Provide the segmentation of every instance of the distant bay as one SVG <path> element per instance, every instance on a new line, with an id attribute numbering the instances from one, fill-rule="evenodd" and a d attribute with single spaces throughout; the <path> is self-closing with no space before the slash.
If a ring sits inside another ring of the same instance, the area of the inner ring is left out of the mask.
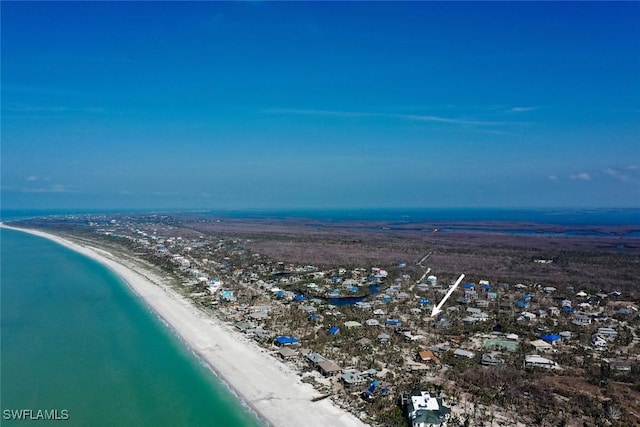
<path id="1" fill-rule="evenodd" d="M 100 264 L 47 240 L 11 230 L 0 230 L 2 265 L 0 280 L 1 304 L 1 392 L 2 425 L 26 425 L 25 421 L 6 421 L 6 410 L 30 410 L 57 411 L 58 416 L 69 415 L 65 425 L 96 426 L 259 426 L 258 421 L 212 373 L 189 350 L 130 290 L 122 280 Z M 38 425 L 61 421 L 38 421 Z"/>

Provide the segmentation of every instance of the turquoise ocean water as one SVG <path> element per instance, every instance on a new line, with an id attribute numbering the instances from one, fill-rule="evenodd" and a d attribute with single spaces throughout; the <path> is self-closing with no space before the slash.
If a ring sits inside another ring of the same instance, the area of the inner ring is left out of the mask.
<path id="1" fill-rule="evenodd" d="M 46 425 L 51 424 L 81 426 L 259 426 L 258 422 L 234 396 L 133 293 L 120 279 L 98 263 L 45 239 L 9 230 L 1 230 L 1 261 L 0 284 L 1 307 L 0 390 L 0 425 Z M 38 410 L 57 411 L 58 417 L 69 416 L 67 421 L 8 421 L 7 410 L 32 410 L 35 418 Z"/>

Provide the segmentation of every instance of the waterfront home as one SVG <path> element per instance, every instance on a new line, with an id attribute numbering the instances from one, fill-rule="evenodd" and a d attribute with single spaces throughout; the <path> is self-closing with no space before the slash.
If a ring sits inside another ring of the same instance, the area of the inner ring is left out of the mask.
<path id="1" fill-rule="evenodd" d="M 317 367 L 323 376 L 327 377 L 336 376 L 341 372 L 341 368 L 334 362 L 329 360 L 323 360 L 317 364 Z"/>
<path id="2" fill-rule="evenodd" d="M 289 336 L 279 336 L 275 338 L 274 343 L 278 346 L 287 346 L 297 344 L 301 341 L 297 338 Z"/>
<path id="3" fill-rule="evenodd" d="M 276 353 L 283 359 L 289 359 L 294 357 L 298 355 L 298 352 L 297 352 L 289 347 L 283 347 Z"/>
<path id="4" fill-rule="evenodd" d="M 342 372 L 341 379 L 345 386 L 346 387 L 360 386 L 367 383 L 371 377 L 376 375 L 377 373 L 376 369 L 371 369 L 364 371 L 360 371 L 356 369 L 343 369 Z"/>
<path id="5" fill-rule="evenodd" d="M 307 359 L 313 366 L 317 366 L 320 362 L 327 360 L 325 357 L 318 353 L 312 352 L 310 352 L 306 354 Z"/>
<path id="6" fill-rule="evenodd" d="M 411 427 L 428 427 L 445 426 L 452 409 L 444 406 L 442 399 L 432 395 L 428 392 L 422 391 L 420 392 L 415 392 L 410 396 L 403 396 L 403 403 L 406 402 L 406 409 Z"/>

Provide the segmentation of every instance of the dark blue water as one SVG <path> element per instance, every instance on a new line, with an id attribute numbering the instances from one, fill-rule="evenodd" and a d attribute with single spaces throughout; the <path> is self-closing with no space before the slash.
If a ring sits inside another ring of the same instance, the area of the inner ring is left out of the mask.
<path id="1" fill-rule="evenodd" d="M 340 210 L 309 210 L 231 211 L 199 211 L 198 215 L 219 217 L 257 219 L 309 219 L 335 222 L 358 221 L 373 221 L 407 223 L 432 222 L 520 222 L 565 225 L 584 226 L 591 225 L 595 226 L 640 225 L 640 209 L 629 208 L 619 209 L 506 209 L 474 208 L 435 208 L 431 209 L 362 209 Z"/>
<path id="2" fill-rule="evenodd" d="M 213 210 L 183 211 L 181 213 L 226 218 L 265 219 L 309 219 L 333 222 L 358 221 L 374 221 L 407 223 L 430 222 L 519 222 L 581 226 L 594 225 L 592 226 L 640 225 L 640 208 L 574 209 L 516 209 L 494 208 L 413 208 L 399 209 L 368 209 L 320 210 Z M 151 210 L 85 210 L 0 210 L 0 217 L 3 221 L 49 215 L 138 213 L 151 212 Z"/>

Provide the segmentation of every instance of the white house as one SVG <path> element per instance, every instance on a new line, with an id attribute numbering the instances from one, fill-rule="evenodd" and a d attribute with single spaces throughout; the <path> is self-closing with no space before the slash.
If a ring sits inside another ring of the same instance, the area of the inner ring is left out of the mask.
<path id="1" fill-rule="evenodd" d="M 525 357 L 525 367 L 539 367 L 549 369 L 557 369 L 558 367 L 557 363 L 549 359 L 542 357 L 538 355 L 530 355 Z"/>
<path id="2" fill-rule="evenodd" d="M 593 334 L 591 338 L 591 345 L 597 348 L 602 348 L 607 346 L 607 340 L 603 337 L 597 334 Z"/>

